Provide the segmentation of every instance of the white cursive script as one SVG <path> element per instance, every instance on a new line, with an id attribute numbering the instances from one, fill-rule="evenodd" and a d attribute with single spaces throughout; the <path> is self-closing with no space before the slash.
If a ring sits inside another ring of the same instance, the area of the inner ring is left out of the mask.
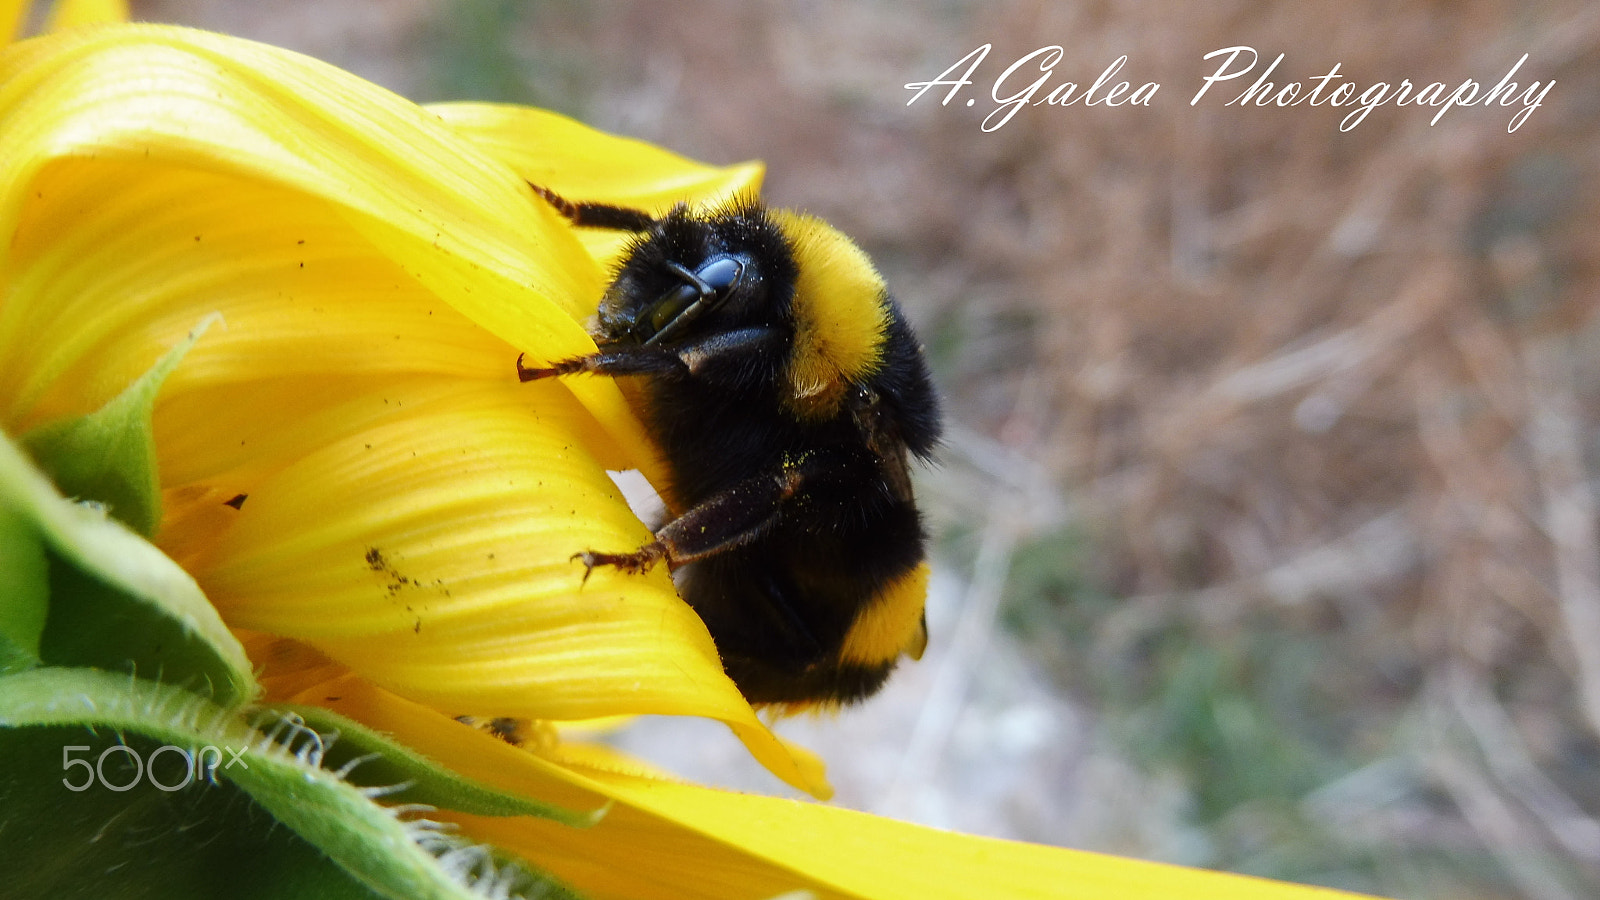
<path id="1" fill-rule="evenodd" d="M 1299 81 L 1285 82 L 1281 87 L 1268 79 L 1283 61 L 1286 55 L 1280 53 L 1251 86 L 1226 104 L 1287 107 L 1301 104 L 1356 107 L 1341 120 L 1340 131 L 1347 132 L 1360 124 L 1375 107 L 1392 102 L 1395 106 L 1414 105 L 1439 107 L 1429 125 L 1436 124 L 1453 106 L 1490 105 L 1496 103 L 1503 107 L 1521 103 L 1522 107 L 1510 120 L 1507 131 L 1514 132 L 1543 101 L 1555 82 L 1532 81 L 1519 95 L 1519 85 L 1511 79 L 1529 58 L 1525 52 L 1495 86 L 1480 95 L 1481 84 L 1468 78 L 1452 89 L 1442 82 L 1433 82 L 1419 88 L 1406 78 L 1395 85 L 1378 81 L 1358 93 L 1355 83 L 1344 81 L 1330 89 L 1331 82 L 1344 78 L 1337 63 L 1325 74 L 1308 79 L 1319 83 L 1307 92 Z M 1203 58 L 1225 57 L 1214 73 L 1203 78 L 1204 82 L 1189 103 L 1195 106 L 1214 84 L 1247 75 L 1258 64 L 1259 54 L 1248 45 L 1217 49 Z M 1235 65 L 1246 53 L 1249 61 L 1241 66 Z"/>
<path id="2" fill-rule="evenodd" d="M 1080 92 L 1080 83 L 1062 81 L 1043 96 L 1037 96 L 1053 77 L 1055 67 L 1066 54 L 1061 45 L 1051 45 L 1036 50 L 1016 60 L 997 77 L 989 93 L 997 106 L 985 118 L 980 127 L 983 132 L 993 132 L 1006 124 L 1025 105 L 1070 106 L 1074 105 L 1115 107 L 1125 105 L 1147 106 L 1160 86 L 1149 81 L 1135 90 L 1129 81 L 1112 82 L 1128 60 L 1126 55 L 1120 56 L 1106 67 L 1087 89 Z M 917 91 L 907 102 L 908 106 L 936 86 L 950 86 L 940 105 L 948 105 L 964 87 L 973 83 L 973 75 L 993 47 L 989 43 L 978 47 L 949 67 L 934 80 L 906 84 L 905 89 Z M 1042 74 L 1024 87 L 1016 87 L 1026 75 L 1018 76 L 1032 62 Z M 966 106 L 974 106 L 977 100 L 968 97 Z"/>
<path id="3" fill-rule="evenodd" d="M 1491 88 L 1469 77 L 1453 87 L 1443 82 L 1379 81 L 1360 87 L 1341 73 L 1341 64 L 1336 63 L 1324 74 L 1281 83 L 1270 80 L 1287 56 L 1280 52 L 1247 89 L 1223 104 L 1227 106 L 1285 107 L 1300 106 L 1350 108 L 1338 124 L 1341 132 L 1352 131 L 1380 105 L 1435 107 L 1430 124 L 1436 124 L 1454 107 L 1520 106 L 1508 123 L 1507 133 L 1516 132 L 1543 102 L 1555 84 L 1554 80 L 1520 83 L 1513 80 L 1530 57 L 1525 52 Z M 982 132 L 994 132 L 1009 123 L 1024 106 L 1089 107 L 1150 106 L 1161 85 L 1150 80 L 1138 86 L 1118 77 L 1130 59 L 1124 54 L 1113 60 L 1086 86 L 1080 82 L 1056 78 L 1056 69 L 1067 55 L 1062 45 L 1047 45 L 1022 56 L 1000 71 L 987 92 L 995 105 L 980 122 Z M 911 105 L 936 88 L 945 88 L 940 105 L 947 106 L 973 84 L 994 45 L 985 43 L 973 49 L 933 79 L 906 83 L 904 89 L 914 92 L 906 104 Z M 1204 55 L 1203 60 L 1221 60 L 1212 73 L 1204 76 L 1188 105 L 1196 107 L 1214 86 L 1255 72 L 1262 56 L 1251 46 L 1240 45 L 1221 48 Z M 966 97 L 965 106 L 976 106 L 978 98 Z"/>

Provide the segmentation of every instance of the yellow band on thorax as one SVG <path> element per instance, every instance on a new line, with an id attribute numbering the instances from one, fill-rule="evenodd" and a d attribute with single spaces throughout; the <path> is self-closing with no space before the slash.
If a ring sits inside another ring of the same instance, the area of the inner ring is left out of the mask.
<path id="1" fill-rule="evenodd" d="M 798 273 L 792 309 L 797 329 L 786 377 L 790 389 L 787 404 L 801 418 L 821 418 L 834 414 L 847 384 L 861 381 L 877 369 L 889 323 L 887 287 L 865 253 L 845 235 L 819 219 L 792 211 L 776 210 L 769 213 L 790 241 Z"/>

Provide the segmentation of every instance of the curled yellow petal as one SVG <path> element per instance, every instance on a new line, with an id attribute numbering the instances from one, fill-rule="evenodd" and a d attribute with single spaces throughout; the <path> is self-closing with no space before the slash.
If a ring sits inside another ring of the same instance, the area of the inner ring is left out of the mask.
<path id="1" fill-rule="evenodd" d="M 46 31 L 53 32 L 76 27 L 126 22 L 129 14 L 127 0 L 57 0 L 52 8 Z"/>
<path id="2" fill-rule="evenodd" d="M 661 214 L 679 202 L 718 207 L 739 196 L 757 196 L 765 169 L 761 163 L 749 162 L 723 167 L 705 165 L 638 140 L 606 134 L 558 113 L 500 104 L 446 103 L 427 106 L 465 138 L 500 160 L 530 182 L 552 190 L 568 199 L 612 204 Z M 578 236 L 598 261 L 611 261 L 631 237 L 628 233 L 584 228 Z"/>
<path id="3" fill-rule="evenodd" d="M 180 28 L 132 25 L 68 32 L 13 45 L 0 55 L 0 131 L 7 135 L 8 164 L 0 173 L 0 222 L 18 221 L 31 214 L 51 223 L 67 212 L 33 190 L 33 181 L 49 162 L 70 158 L 172 165 L 274 185 L 327 202 L 384 257 L 401 262 L 405 275 L 488 331 L 541 360 L 579 354 L 594 347 L 572 310 L 599 295 L 603 275 L 558 217 L 509 168 L 451 131 L 438 117 L 356 77 L 297 54 L 245 41 Z M 641 445 L 644 439 L 618 391 L 606 379 L 592 379 L 570 387 L 622 444 Z M 47 210 L 25 210 L 28 204 L 47 204 Z"/>

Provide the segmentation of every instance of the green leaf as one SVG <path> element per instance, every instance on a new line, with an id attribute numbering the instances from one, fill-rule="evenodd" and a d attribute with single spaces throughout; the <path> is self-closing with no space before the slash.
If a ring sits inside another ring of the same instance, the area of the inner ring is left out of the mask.
<path id="1" fill-rule="evenodd" d="M 421 803 L 478 815 L 495 816 L 526 815 L 555 820 L 577 828 L 595 824 L 603 815 L 605 807 L 593 812 L 576 812 L 502 790 L 462 776 L 350 719 L 321 707 L 284 705 L 264 708 L 296 717 L 320 734 L 334 736 L 324 755 L 324 766 L 336 769 L 353 763 L 345 778 L 354 785 L 375 787 L 408 784 L 407 788 L 387 796 L 398 802 Z"/>
<path id="2" fill-rule="evenodd" d="M 48 607 L 48 568 L 44 549 L 36 529 L 19 513 L 0 504 L 0 674 L 28 668 L 39 663 L 39 646 Z"/>
<path id="3" fill-rule="evenodd" d="M 161 521 L 160 492 L 151 420 L 154 401 L 165 379 L 204 332 L 219 316 L 214 314 L 203 319 L 190 334 L 120 394 L 92 413 L 43 425 L 23 436 L 22 444 L 65 496 L 104 504 L 112 516 L 146 537 L 153 537 Z"/>
<path id="4" fill-rule="evenodd" d="M 281 827 L 243 791 L 227 780 L 192 780 L 178 791 L 159 788 L 183 784 L 188 773 L 186 759 L 155 738 L 62 726 L 0 729 L 0 757 L 7 761 L 0 773 L 0 865 L 4 865 L 7 898 L 103 897 L 124 900 L 193 900 L 225 897 L 255 900 L 310 897 L 334 900 L 370 900 L 380 897 L 292 831 Z M 82 792 L 68 788 L 89 782 Z"/>
<path id="5" fill-rule="evenodd" d="M 246 834 L 260 834 L 275 822 L 284 826 L 377 896 L 431 900 L 473 900 L 492 887 L 506 895 L 519 891 L 555 898 L 572 896 L 559 885 L 520 866 L 509 868 L 501 852 L 472 844 L 426 820 L 408 818 L 373 801 L 377 791 L 352 785 L 324 766 L 324 742 L 314 731 L 291 720 L 275 726 L 275 741 L 246 722 L 247 711 L 230 711 L 179 688 L 93 670 L 43 667 L 0 678 L 0 728 L 18 732 L 3 749 L 34 760 L 31 769 L 0 770 L 0 858 L 27 859 L 31 877 L 58 879 L 36 885 L 39 896 L 98 895 L 73 889 L 84 875 L 78 855 L 85 843 L 96 844 L 108 833 L 124 834 L 99 867 L 167 870 L 180 887 L 194 882 L 192 844 L 213 838 L 220 826 L 207 810 L 185 808 L 185 799 L 230 783 L 258 807 L 255 826 L 244 820 Z M 142 795 L 124 803 L 93 794 L 132 782 L 135 752 L 148 772 L 157 751 L 168 745 L 165 768 L 153 768 L 162 784 L 177 785 L 184 779 L 183 752 L 212 762 L 200 767 L 202 775 L 169 798 Z M 262 897 L 322 896 L 314 881 L 323 877 L 295 870 L 301 861 L 282 856 L 249 863 L 266 867 L 252 887 Z M 67 828 L 80 834 L 91 825 L 98 828 L 86 839 L 65 838 L 30 848 L 36 856 L 12 856 L 7 836 L 34 828 Z M 70 745 L 62 726 L 84 726 L 130 736 L 128 752 L 93 744 L 82 731 Z M 223 836 L 223 854 L 232 846 L 253 847 L 253 842 L 233 831 Z M 123 829 L 122 816 L 160 827 Z M 314 880 L 276 890 L 277 878 Z M 121 769 L 102 763 L 100 753 L 125 767 Z M 50 771 L 49 760 L 59 761 L 62 770 Z M 42 779 L 60 794 L 46 794 Z M 298 853 L 281 847 L 274 854 Z M 161 872 L 148 876 L 159 884 Z"/>
<path id="6" fill-rule="evenodd" d="M 98 507 L 66 501 L 8 438 L 0 434 L 0 508 L 36 532 L 49 560 L 50 606 L 37 647 L 38 656 L 45 664 L 89 666 L 138 672 L 207 692 L 218 704 L 233 705 L 248 701 L 258 692 L 245 651 L 189 575 L 147 541 L 107 517 Z M 1 619 L 13 616 L 26 623 L 28 600 L 0 594 Z M 14 571 L 21 575 L 30 563 L 22 561 Z"/>

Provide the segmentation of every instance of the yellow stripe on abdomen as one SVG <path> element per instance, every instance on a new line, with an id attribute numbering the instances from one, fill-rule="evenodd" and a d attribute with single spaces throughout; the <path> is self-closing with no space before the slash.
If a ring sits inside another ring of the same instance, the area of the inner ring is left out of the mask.
<path id="1" fill-rule="evenodd" d="M 891 582 L 865 605 L 847 632 L 840 653 L 840 661 L 870 666 L 892 662 L 902 654 L 920 657 L 922 647 L 926 642 L 923 618 L 930 572 L 929 564 L 923 562 L 910 572 Z"/>

